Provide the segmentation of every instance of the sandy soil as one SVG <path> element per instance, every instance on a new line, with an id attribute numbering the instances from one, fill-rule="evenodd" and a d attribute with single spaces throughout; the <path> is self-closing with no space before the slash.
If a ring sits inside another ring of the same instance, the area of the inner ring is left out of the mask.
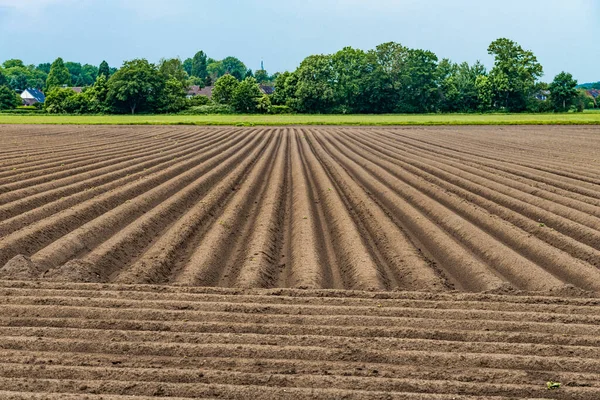
<path id="1" fill-rule="evenodd" d="M 600 289 L 600 145 L 597 127 L 349 128 L 41 127 L 2 127 L 0 132 L 4 146 L 0 158 L 0 273 L 0 278 L 141 284 L 165 284 L 220 287 L 382 290 L 475 291 L 504 290 L 549 291 L 572 286 L 597 293 Z"/>
<path id="2" fill-rule="evenodd" d="M 170 127 L 0 126 L 0 399 L 195 399 L 199 398 L 270 399 L 600 399 L 600 129 L 596 127 L 486 127 L 404 128 L 284 127 L 280 128 Z M 549 380 L 563 383 L 559 390 L 546 390 Z"/>

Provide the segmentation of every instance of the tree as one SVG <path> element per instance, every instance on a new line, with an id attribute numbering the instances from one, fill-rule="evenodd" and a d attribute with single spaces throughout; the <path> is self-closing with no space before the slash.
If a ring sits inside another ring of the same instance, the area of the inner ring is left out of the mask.
<path id="1" fill-rule="evenodd" d="M 258 83 L 265 83 L 270 81 L 270 78 L 266 70 L 260 69 L 261 70 L 257 70 L 254 74 L 254 76 Z"/>
<path id="2" fill-rule="evenodd" d="M 523 111 L 526 107 L 527 99 L 530 95 L 537 79 L 543 75 L 543 69 L 532 52 L 528 50 L 524 50 L 521 46 L 511 40 L 504 38 L 500 38 L 490 44 L 487 52 L 495 57 L 494 68 L 490 71 L 489 78 L 494 88 L 494 101 L 497 105 L 505 108 L 510 111 Z"/>
<path id="3" fill-rule="evenodd" d="M 49 63 L 41 63 L 35 68 L 38 70 L 46 74 L 46 75 L 50 72 L 51 64 Z"/>
<path id="4" fill-rule="evenodd" d="M 256 79 L 252 77 L 248 77 L 238 84 L 233 93 L 230 104 L 233 106 L 236 111 L 244 113 L 253 113 L 257 112 L 257 107 L 262 94 L 258 86 Z"/>
<path id="5" fill-rule="evenodd" d="M 13 73 L 9 81 L 9 87 L 13 90 L 18 91 L 22 91 L 29 87 L 28 80 L 28 76 L 22 73 Z"/>
<path id="6" fill-rule="evenodd" d="M 570 108 L 578 94 L 577 88 L 577 81 L 573 78 L 572 74 L 563 71 L 557 75 L 549 86 L 550 95 L 555 111 L 566 111 Z"/>
<path id="7" fill-rule="evenodd" d="M 160 60 L 159 71 L 164 76 L 165 82 L 164 90 L 159 111 L 171 113 L 177 112 L 186 107 L 186 98 L 188 83 L 188 74 L 185 72 L 183 64 L 180 59 L 176 58 L 166 60 Z M 194 77 L 196 79 L 200 80 L 200 78 Z"/>
<path id="8" fill-rule="evenodd" d="M 10 60 L 4 63 L 4 66 L 9 65 L 3 69 L 3 74 L 5 78 L 5 84 L 9 86 L 14 91 L 22 91 L 28 87 L 32 87 L 40 89 L 44 86 L 46 76 L 43 71 L 37 70 L 35 66 L 32 65 L 28 66 L 24 66 L 20 60 Z"/>
<path id="9" fill-rule="evenodd" d="M 187 74 L 191 77 L 192 76 L 193 60 L 192 58 L 187 58 L 183 63 L 184 70 L 185 70 Z"/>
<path id="10" fill-rule="evenodd" d="M 226 71 L 224 66 L 222 62 L 221 61 L 217 61 L 209 58 L 207 61 L 207 72 L 208 74 L 211 78 L 214 83 L 217 79 L 226 74 Z M 209 86 L 211 85 L 206 85 Z"/>
<path id="11" fill-rule="evenodd" d="M 46 82 L 46 89 L 50 90 L 55 87 L 59 87 L 63 85 L 71 86 L 71 75 L 69 71 L 63 62 L 62 58 L 58 57 L 52 64 Z"/>
<path id="12" fill-rule="evenodd" d="M 82 114 L 88 112 L 88 97 L 83 93 L 77 93 L 69 88 L 55 87 L 49 91 L 46 96 L 46 100 L 44 106 L 47 112 L 52 113 L 61 113 Z"/>
<path id="13" fill-rule="evenodd" d="M 3 84 L 0 88 L 0 110 L 15 109 L 19 104 L 19 102 L 16 93 L 7 86 Z"/>
<path id="14" fill-rule="evenodd" d="M 582 112 L 586 109 L 591 109 L 595 108 L 596 104 L 595 99 L 584 89 L 577 89 L 576 97 L 572 101 L 572 106 L 575 112 Z"/>
<path id="15" fill-rule="evenodd" d="M 214 88 L 212 93 L 212 97 L 215 102 L 222 104 L 231 104 L 232 99 L 235 92 L 240 82 L 235 78 L 231 75 L 228 74 L 218 79 L 215 83 Z"/>
<path id="16" fill-rule="evenodd" d="M 8 81 L 1 67 L 0 70 L 0 86 L 2 86 L 7 85 Z"/>
<path id="17" fill-rule="evenodd" d="M 438 65 L 439 109 L 444 112 L 470 112 L 478 110 L 480 105 L 478 97 L 477 78 L 486 75 L 486 68 L 478 61 L 472 66 L 465 62 L 458 64 L 453 63 L 445 58 Z"/>
<path id="18" fill-rule="evenodd" d="M 271 110 L 272 103 L 271 102 L 270 96 L 269 96 L 265 94 L 260 97 L 257 102 L 256 110 L 257 112 L 265 114 L 270 112 Z"/>
<path id="19" fill-rule="evenodd" d="M 198 51 L 194 56 L 192 60 L 191 76 L 195 76 L 202 79 L 206 78 L 207 74 L 207 55 L 202 51 Z"/>
<path id="20" fill-rule="evenodd" d="M 286 105 L 287 101 L 295 97 L 295 84 L 292 89 L 288 84 L 287 79 L 291 77 L 293 73 L 286 71 L 277 76 L 274 82 L 275 91 L 274 92 L 271 99 L 272 103 L 276 105 Z"/>
<path id="21" fill-rule="evenodd" d="M 86 95 L 88 100 L 88 108 L 89 112 L 94 113 L 107 113 L 111 111 L 111 108 L 107 101 L 109 89 L 108 82 L 108 78 L 103 74 L 99 74 L 93 86 L 83 93 L 87 94 Z"/>
<path id="22" fill-rule="evenodd" d="M 361 50 L 347 47 L 331 56 L 331 65 L 333 76 L 333 85 L 335 101 L 337 109 L 333 111 L 343 113 L 366 112 L 370 112 L 370 94 L 369 75 L 372 70 L 372 66 L 368 54 Z"/>
<path id="23" fill-rule="evenodd" d="M 162 59 L 159 64 L 159 71 L 167 77 L 167 79 L 174 79 L 178 81 L 183 87 L 187 86 L 188 76 L 184 69 L 183 64 L 179 58 L 175 58 L 167 60 Z"/>
<path id="24" fill-rule="evenodd" d="M 103 76 L 108 80 L 110 77 L 110 69 L 109 64 L 105 61 L 103 60 L 100 65 L 98 69 L 98 76 Z"/>
<path id="25" fill-rule="evenodd" d="M 71 75 L 71 82 L 78 86 L 77 83 L 82 71 L 82 67 L 81 63 L 71 62 L 65 62 L 64 64 L 65 66 L 68 70 Z"/>
<path id="26" fill-rule="evenodd" d="M 4 68 L 22 67 L 25 68 L 25 66 L 22 60 L 16 59 L 10 59 L 8 60 L 7 60 L 2 64 Z"/>
<path id="27" fill-rule="evenodd" d="M 178 80 L 171 77 L 166 80 L 158 111 L 169 113 L 175 113 L 184 109 L 187 105 L 186 98 L 186 87 Z"/>
<path id="28" fill-rule="evenodd" d="M 436 78 L 438 57 L 435 54 L 429 51 L 418 49 L 409 49 L 406 57 L 405 68 L 402 74 L 402 89 L 400 93 L 400 101 L 397 107 L 397 111 L 403 112 L 416 113 L 430 112 L 434 111 L 438 98 Z"/>
<path id="29" fill-rule="evenodd" d="M 111 104 L 117 109 L 123 110 L 126 109 L 133 114 L 137 111 L 151 111 L 155 110 L 161 98 L 165 84 L 164 76 L 160 73 L 155 65 L 150 63 L 144 59 L 138 59 L 125 62 L 122 68 L 112 75 L 108 83 L 109 90 L 107 100 Z"/>
<path id="30" fill-rule="evenodd" d="M 312 55 L 303 60 L 296 72 L 297 78 L 295 96 L 296 100 L 295 105 L 297 111 L 311 113 L 319 113 L 330 112 L 334 105 L 335 95 L 333 85 L 334 74 L 332 69 L 331 56 L 327 55 Z"/>
<path id="31" fill-rule="evenodd" d="M 77 85 L 80 86 L 90 86 L 94 84 L 98 76 L 99 72 L 99 68 L 93 65 L 88 64 L 84 64 L 81 70 L 80 79 L 84 85 Z"/>
<path id="32" fill-rule="evenodd" d="M 246 76 L 247 69 L 244 63 L 238 59 L 234 57 L 227 57 L 221 61 L 223 67 L 225 72 L 230 74 L 240 81 Z"/>

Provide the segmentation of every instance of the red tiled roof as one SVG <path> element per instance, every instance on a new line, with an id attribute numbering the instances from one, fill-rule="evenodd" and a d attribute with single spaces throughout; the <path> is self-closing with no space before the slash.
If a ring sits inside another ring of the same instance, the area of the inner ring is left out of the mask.
<path id="1" fill-rule="evenodd" d="M 193 85 L 188 88 L 188 90 L 187 94 L 193 96 L 203 95 L 209 97 L 211 97 L 214 86 L 209 86 L 202 88 L 201 88 L 197 85 Z"/>

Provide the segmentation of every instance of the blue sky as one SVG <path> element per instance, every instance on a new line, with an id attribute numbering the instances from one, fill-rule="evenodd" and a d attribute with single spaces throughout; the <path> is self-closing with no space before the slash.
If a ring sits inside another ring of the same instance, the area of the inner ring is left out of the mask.
<path id="1" fill-rule="evenodd" d="M 600 81 L 600 0 L 276 0 L 0 0 L 0 60 L 19 58 L 30 64 L 51 61 L 60 55 L 67 61 L 98 64 L 105 58 L 111 66 L 119 66 L 124 60 L 143 57 L 155 62 L 162 57 L 189 57 L 202 48 L 211 57 L 219 59 L 231 55 L 238 57 L 254 70 L 259 68 L 262 57 L 269 72 L 292 70 L 308 55 L 334 52 L 346 46 L 368 49 L 386 41 L 395 41 L 410 47 L 432 50 L 441 58 L 472 62 L 480 60 L 490 67 L 492 61 L 486 50 L 490 42 L 499 37 L 509 37 L 534 52 L 545 68 L 544 80 L 549 81 L 562 70 L 570 72 L 581 82 Z"/>

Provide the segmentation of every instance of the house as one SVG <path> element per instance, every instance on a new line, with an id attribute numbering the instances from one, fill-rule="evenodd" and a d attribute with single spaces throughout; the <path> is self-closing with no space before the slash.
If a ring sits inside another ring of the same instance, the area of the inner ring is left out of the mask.
<path id="1" fill-rule="evenodd" d="M 274 93 L 275 89 L 273 86 L 263 85 L 259 85 L 259 88 L 262 94 L 268 95 L 272 95 Z"/>
<path id="2" fill-rule="evenodd" d="M 67 88 L 72 90 L 76 93 L 82 93 L 82 92 L 84 88 L 82 87 L 67 87 Z"/>
<path id="3" fill-rule="evenodd" d="M 587 94 L 593 98 L 596 106 L 597 107 L 600 102 L 600 90 L 596 89 L 590 89 L 586 91 Z"/>
<path id="4" fill-rule="evenodd" d="M 202 95 L 207 97 L 212 98 L 212 92 L 214 88 L 214 86 L 207 86 L 203 88 L 197 85 L 189 86 L 186 97 L 189 99 L 199 95 Z"/>
<path id="5" fill-rule="evenodd" d="M 597 99 L 600 95 L 600 90 L 598 89 L 590 89 L 586 91 L 588 95 L 589 95 L 595 99 Z"/>
<path id="6" fill-rule="evenodd" d="M 548 90 L 539 90 L 534 96 L 537 100 L 542 101 L 547 101 L 550 95 L 550 91 Z"/>
<path id="7" fill-rule="evenodd" d="M 32 88 L 28 88 L 22 92 L 20 96 L 22 98 L 23 104 L 27 106 L 31 106 L 37 103 L 45 103 L 45 95 L 40 91 L 36 89 Z"/>

